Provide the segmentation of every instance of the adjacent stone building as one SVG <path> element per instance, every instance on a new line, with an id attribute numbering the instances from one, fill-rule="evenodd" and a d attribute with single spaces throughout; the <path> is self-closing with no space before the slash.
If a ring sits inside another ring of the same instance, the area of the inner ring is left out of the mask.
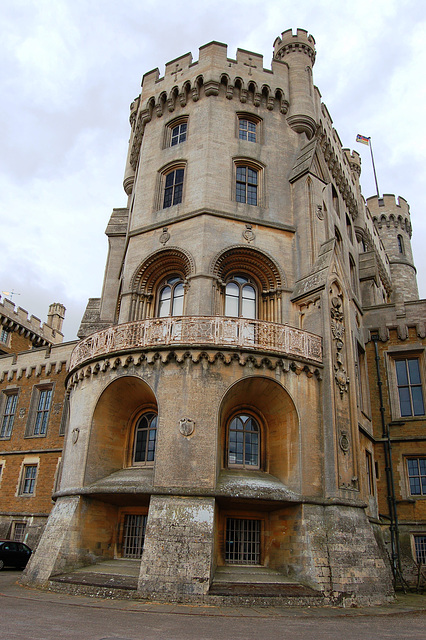
<path id="1" fill-rule="evenodd" d="M 374 345 L 379 345 L 379 369 L 389 389 L 384 421 L 401 440 L 393 479 L 400 482 L 404 513 L 411 520 L 403 535 L 425 537 L 424 487 L 424 455 L 418 431 L 425 418 L 421 385 L 424 380 L 424 302 L 419 302 L 410 245 L 411 227 L 407 203 L 392 196 L 364 201 L 360 191 L 360 156 L 343 148 L 311 75 L 316 56 L 314 38 L 301 29 L 276 38 L 271 69 L 264 68 L 262 55 L 238 49 L 236 59 L 228 58 L 226 46 L 215 41 L 200 48 L 198 62 L 189 53 L 167 64 L 163 78 L 156 69 L 144 75 L 141 94 L 131 103 L 131 133 L 124 182 L 128 207 L 114 210 L 107 228 L 109 250 L 101 299 L 89 299 L 66 379 L 70 408 L 62 475 L 54 507 L 37 550 L 25 572 L 24 582 L 44 587 L 55 574 L 111 558 L 132 558 L 139 563 L 138 597 L 208 600 L 225 569 L 239 568 L 251 583 L 266 569 L 284 578 L 294 593 L 324 596 L 330 601 L 382 602 L 392 591 L 390 566 L 382 538 L 389 526 L 382 454 L 384 441 L 377 402 Z M 413 497 L 414 478 L 420 479 L 420 492 Z M 411 399 L 413 415 L 408 416 L 407 393 Z"/>
<path id="2" fill-rule="evenodd" d="M 41 325 L 40 321 L 6 299 L 0 303 L 1 340 L 0 371 L 0 538 L 11 538 L 28 543 L 33 548 L 38 542 L 53 504 L 52 495 L 59 480 L 60 464 L 67 416 L 65 394 L 65 380 L 69 358 L 75 343 L 61 344 L 63 337 L 61 332 L 65 309 L 62 304 L 50 304 L 47 322 Z"/>

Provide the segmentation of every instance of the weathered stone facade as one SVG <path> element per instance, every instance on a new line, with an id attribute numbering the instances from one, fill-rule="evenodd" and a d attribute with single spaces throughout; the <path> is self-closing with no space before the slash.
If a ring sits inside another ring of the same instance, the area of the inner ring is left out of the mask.
<path id="1" fill-rule="evenodd" d="M 109 247 L 102 298 L 89 300 L 67 375 L 70 410 L 62 477 L 45 533 L 23 577 L 26 583 L 45 587 L 56 573 L 105 559 L 125 557 L 141 560 L 137 592 L 141 598 L 206 599 L 217 572 L 226 565 L 267 567 L 331 601 L 381 602 L 392 593 L 390 569 L 381 544 L 377 495 L 366 482 L 366 454 L 374 460 L 375 437 L 365 354 L 370 336 L 364 324 L 364 306 L 398 304 L 398 292 L 410 277 L 408 300 L 415 298 L 415 277 L 409 245 L 409 212 L 405 204 L 402 234 L 407 260 L 389 260 L 387 252 L 395 251 L 390 233 L 381 241 L 382 222 L 366 206 L 359 188 L 360 156 L 343 148 L 312 76 L 316 44 L 305 30 L 285 31 L 275 42 L 272 69 L 264 69 L 262 56 L 238 49 L 236 60 L 227 58 L 227 46 L 214 42 L 201 47 L 197 63 L 189 54 L 167 64 L 164 78 L 155 70 L 144 75 L 141 93 L 130 106 L 131 133 L 124 182 L 129 207 L 114 210 L 107 228 Z"/>

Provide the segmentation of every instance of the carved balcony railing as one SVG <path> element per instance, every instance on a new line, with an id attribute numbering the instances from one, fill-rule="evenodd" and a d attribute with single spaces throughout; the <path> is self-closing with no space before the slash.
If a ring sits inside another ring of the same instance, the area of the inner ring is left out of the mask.
<path id="1" fill-rule="evenodd" d="M 255 351 L 268 352 L 310 361 L 314 363 L 322 363 L 322 342 L 320 336 L 286 325 L 264 321 L 214 316 L 192 316 L 190 317 L 179 317 L 157 318 L 116 325 L 93 334 L 78 343 L 72 353 L 70 365 L 70 371 L 87 361 L 119 352 L 168 346 L 172 347 L 185 346 L 214 346 L 224 348 L 236 348 Z"/>

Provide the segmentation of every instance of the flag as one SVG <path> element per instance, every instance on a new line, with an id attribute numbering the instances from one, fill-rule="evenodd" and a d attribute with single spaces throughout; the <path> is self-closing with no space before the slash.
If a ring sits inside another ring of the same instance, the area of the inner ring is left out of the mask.
<path id="1" fill-rule="evenodd" d="M 369 142 L 370 138 L 363 136 L 359 134 L 358 134 L 356 138 L 356 142 L 362 143 L 368 145 L 369 145 Z"/>

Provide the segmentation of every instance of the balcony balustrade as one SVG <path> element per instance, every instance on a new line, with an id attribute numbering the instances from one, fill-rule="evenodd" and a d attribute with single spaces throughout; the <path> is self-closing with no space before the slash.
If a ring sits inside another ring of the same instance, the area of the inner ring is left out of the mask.
<path id="1" fill-rule="evenodd" d="M 193 316 L 191 317 L 178 317 L 156 318 L 116 325 L 88 336 L 76 345 L 71 357 L 70 371 L 90 360 L 122 352 L 163 347 L 207 347 L 232 348 L 260 352 L 266 352 L 322 364 L 322 342 L 320 336 L 286 325 L 264 321 L 216 316 Z"/>

